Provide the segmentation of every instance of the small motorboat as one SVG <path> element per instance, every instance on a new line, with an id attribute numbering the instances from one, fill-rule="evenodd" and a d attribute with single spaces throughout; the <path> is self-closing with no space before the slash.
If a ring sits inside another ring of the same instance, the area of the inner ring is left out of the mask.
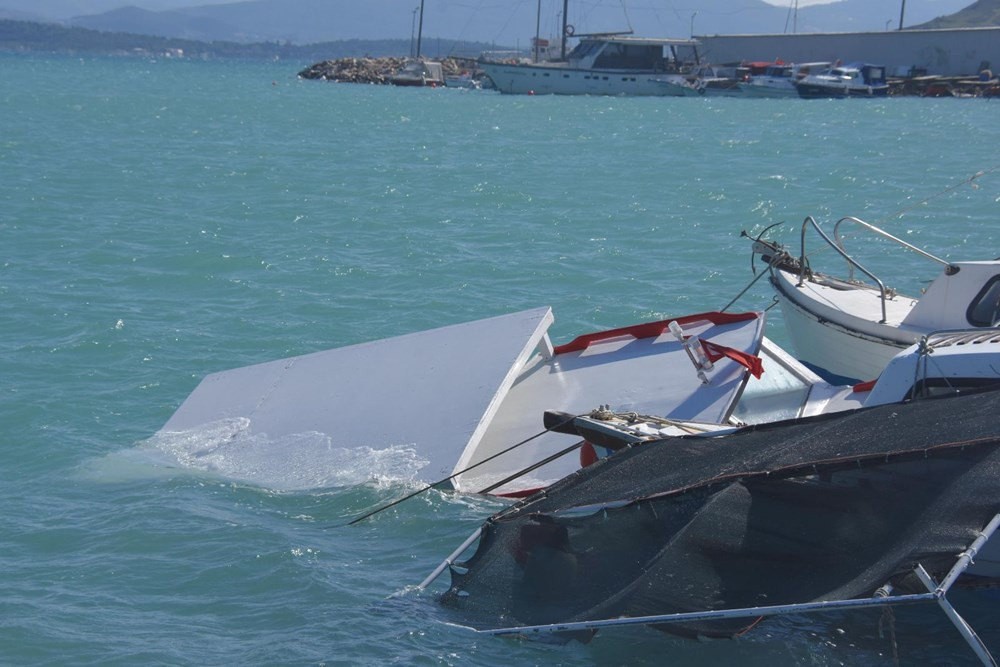
<path id="1" fill-rule="evenodd" d="M 397 86 L 416 87 L 439 87 L 445 85 L 445 81 L 442 64 L 438 62 L 421 60 L 407 62 L 397 73 L 390 77 L 390 83 Z"/>
<path id="2" fill-rule="evenodd" d="M 836 66 L 815 74 L 810 74 L 796 81 L 795 85 L 799 96 L 806 99 L 821 98 L 871 97 L 883 97 L 888 95 L 889 87 L 885 77 L 885 67 L 880 65 L 862 64 Z"/>
<path id="3" fill-rule="evenodd" d="M 843 217 L 834 226 L 832 239 L 811 216 L 802 225 L 801 244 L 797 257 L 778 244 L 758 239 L 754 243 L 754 253 L 759 254 L 767 264 L 771 285 L 777 294 L 786 328 L 796 356 L 821 371 L 847 379 L 864 380 L 874 379 L 897 353 L 933 331 L 974 327 L 995 330 L 1000 322 L 1000 260 L 951 262 L 939 258 L 855 217 Z M 941 270 L 920 296 L 901 295 L 864 267 L 846 251 L 840 231 L 845 224 L 855 225 L 938 264 Z M 823 248 L 831 248 L 846 262 L 846 276 L 837 277 L 814 271 L 806 247 L 806 232 L 813 229 L 824 242 Z M 857 278 L 858 273 L 866 276 L 867 282 Z"/>
<path id="4" fill-rule="evenodd" d="M 740 82 L 740 88 L 746 97 L 773 98 L 780 98 L 799 97 L 799 91 L 795 83 L 812 73 L 824 70 L 830 67 L 830 62 L 812 62 L 808 63 L 790 64 L 776 63 L 768 66 L 761 74 L 752 74 L 748 80 Z"/>
<path id="5" fill-rule="evenodd" d="M 481 90 L 482 86 L 481 81 L 467 72 L 463 72 L 458 75 L 450 76 L 445 76 L 444 81 L 446 87 L 451 88 L 467 89 L 472 90 Z"/>

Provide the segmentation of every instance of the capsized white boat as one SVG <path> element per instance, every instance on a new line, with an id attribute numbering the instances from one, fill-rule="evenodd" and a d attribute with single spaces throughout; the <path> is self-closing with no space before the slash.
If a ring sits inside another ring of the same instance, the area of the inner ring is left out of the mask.
<path id="1" fill-rule="evenodd" d="M 761 255 L 768 266 L 771 284 L 777 294 L 788 334 L 797 357 L 818 369 L 847 379 L 864 380 L 874 379 L 897 353 L 933 331 L 974 327 L 994 330 L 1000 322 L 1000 260 L 951 262 L 939 258 L 855 217 L 843 217 L 834 226 L 832 239 L 811 216 L 803 222 L 800 251 L 796 257 L 779 244 L 758 239 L 754 244 L 754 252 Z M 901 295 L 864 267 L 845 250 L 840 228 L 846 223 L 854 224 L 940 265 L 941 270 L 920 296 Z M 810 228 L 817 232 L 827 246 L 837 252 L 846 262 L 847 275 L 839 278 L 811 270 L 805 239 Z M 869 283 L 856 278 L 856 273 L 867 276 Z"/>
<path id="2" fill-rule="evenodd" d="M 410 447 L 424 464 L 417 473 L 418 480 L 435 482 L 448 478 L 452 487 L 459 491 L 514 494 L 548 485 L 580 467 L 579 438 L 543 429 L 542 412 L 548 409 L 580 414 L 596 406 L 719 424 L 729 419 L 746 381 L 763 336 L 764 313 L 705 313 L 583 335 L 564 345 L 552 346 L 547 332 L 554 319 L 549 308 L 541 308 L 214 373 L 204 378 L 157 434 L 193 433 L 229 419 L 247 424 L 238 436 L 274 442 L 276 458 L 282 457 L 281 443 L 301 434 L 324 438 L 332 449 Z M 713 364 L 697 354 L 717 357 Z"/>

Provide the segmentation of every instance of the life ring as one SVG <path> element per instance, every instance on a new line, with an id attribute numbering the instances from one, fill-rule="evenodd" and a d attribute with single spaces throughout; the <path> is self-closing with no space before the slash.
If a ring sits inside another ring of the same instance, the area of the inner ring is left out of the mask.
<path id="1" fill-rule="evenodd" d="M 568 36 L 573 36 L 575 33 L 575 27 L 571 24 L 567 24 L 565 27 L 565 35 Z"/>
<path id="2" fill-rule="evenodd" d="M 599 457 L 594 447 L 590 442 L 584 441 L 583 445 L 580 448 L 579 455 L 581 468 L 588 467 L 597 461 Z"/>

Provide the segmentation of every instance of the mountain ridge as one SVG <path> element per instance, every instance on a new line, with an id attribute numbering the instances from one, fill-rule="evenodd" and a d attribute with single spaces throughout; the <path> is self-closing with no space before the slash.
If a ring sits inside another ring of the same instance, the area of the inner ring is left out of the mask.
<path id="1" fill-rule="evenodd" d="M 417 16 L 413 0 L 247 0 L 233 3 L 200 5 L 174 9 L 125 8 L 120 6 L 100 13 L 76 15 L 68 25 L 104 31 L 125 32 L 210 41 L 223 40 L 241 42 L 278 41 L 301 44 L 357 38 L 374 39 L 409 39 L 416 33 Z M 795 12 L 789 7 L 778 7 L 759 0 L 699 0 L 696 10 L 656 7 L 629 8 L 570 3 L 569 19 L 578 32 L 627 31 L 646 36 L 674 36 L 759 33 L 879 31 L 898 28 L 901 0 L 841 0 L 827 4 L 805 6 Z M 511 3 L 474 7 L 459 0 L 427 0 L 422 33 L 462 40 L 526 48 L 536 28 L 536 3 Z M 904 22 L 906 28 L 948 17 L 966 8 L 970 0 L 908 0 Z M 542 37 L 552 37 L 560 31 L 557 15 L 563 4 L 557 0 L 543 0 Z M 11 11 L 39 11 L 37 0 L 0 0 Z M 59 0 L 60 6 L 94 4 L 99 0 Z M 145 3 L 169 0 L 134 0 Z"/>
<path id="2" fill-rule="evenodd" d="M 976 2 L 955 13 L 934 19 L 917 27 L 929 29 L 993 26 L 1000 26 L 1000 0 L 977 0 Z"/>

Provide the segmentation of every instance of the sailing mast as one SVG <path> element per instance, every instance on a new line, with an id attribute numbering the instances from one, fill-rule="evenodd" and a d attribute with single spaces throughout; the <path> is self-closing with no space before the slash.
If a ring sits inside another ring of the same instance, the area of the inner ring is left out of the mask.
<path id="1" fill-rule="evenodd" d="M 541 0 L 538 0 L 537 6 L 536 23 L 536 31 L 534 45 L 534 62 L 537 63 L 539 62 L 540 17 L 541 15 Z"/>
<path id="2" fill-rule="evenodd" d="M 565 61 L 566 57 L 566 44 L 568 36 L 567 31 L 568 22 L 567 18 L 568 0 L 563 0 L 562 21 L 561 57 L 561 60 Z"/>
<path id="3" fill-rule="evenodd" d="M 420 5 L 420 14 L 418 31 L 417 35 L 416 50 L 416 58 L 419 59 L 421 51 L 422 26 L 423 22 L 424 6 L 424 0 L 421 0 Z"/>

